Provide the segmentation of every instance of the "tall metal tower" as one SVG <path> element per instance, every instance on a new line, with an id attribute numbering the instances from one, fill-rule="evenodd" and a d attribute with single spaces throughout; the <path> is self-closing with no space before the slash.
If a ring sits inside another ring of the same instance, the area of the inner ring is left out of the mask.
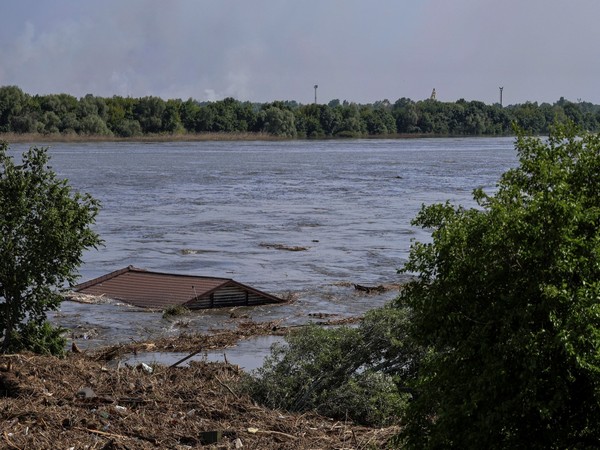
<path id="1" fill-rule="evenodd" d="M 502 108 L 503 104 L 503 89 L 504 89 L 503 87 L 499 87 L 500 95 L 500 105 Z"/>
<path id="2" fill-rule="evenodd" d="M 315 92 L 314 103 L 317 104 L 317 91 L 318 85 L 315 84 L 314 87 Z"/>

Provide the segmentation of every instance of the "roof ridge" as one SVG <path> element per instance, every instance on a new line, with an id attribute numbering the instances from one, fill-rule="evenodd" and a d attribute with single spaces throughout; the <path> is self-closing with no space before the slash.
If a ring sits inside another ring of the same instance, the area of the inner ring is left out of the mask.
<path id="1" fill-rule="evenodd" d="M 231 278 L 211 276 L 198 275 L 177 273 L 165 272 L 136 268 L 132 266 L 129 266 L 131 272 L 138 272 L 157 275 L 174 276 L 178 277 L 199 278 L 216 280 L 231 281 L 235 281 Z"/>
<path id="2" fill-rule="evenodd" d="M 130 265 L 124 268 L 119 269 L 104 275 L 100 276 L 79 284 L 73 287 L 73 290 L 76 291 L 80 290 L 92 285 L 97 284 L 101 282 L 109 280 L 118 276 L 125 273 L 132 271 L 143 271 L 144 269 L 135 268 L 134 266 Z"/>
<path id="3" fill-rule="evenodd" d="M 225 282 L 235 281 L 231 278 L 196 275 L 173 273 L 154 271 L 136 267 L 132 265 L 128 265 L 128 266 L 89 280 L 85 282 L 78 284 L 72 288 L 75 292 L 93 285 L 98 284 L 116 277 L 125 273 L 133 272 L 134 273 L 141 273 L 157 275 L 193 278 L 200 278 L 208 280 L 217 280 Z"/>

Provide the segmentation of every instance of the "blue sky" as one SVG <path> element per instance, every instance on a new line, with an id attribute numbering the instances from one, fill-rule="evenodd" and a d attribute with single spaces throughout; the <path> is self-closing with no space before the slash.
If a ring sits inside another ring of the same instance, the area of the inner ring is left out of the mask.
<path id="1" fill-rule="evenodd" d="M 30 94 L 67 93 L 80 97 L 88 93 L 103 96 L 121 95 L 208 100 L 217 100 L 228 96 L 251 101 L 295 100 L 304 103 L 312 102 L 316 83 L 320 103 L 336 98 L 362 103 L 406 97 L 416 100 L 428 98 L 434 87 L 440 100 L 453 101 L 462 98 L 490 103 L 498 102 L 500 85 L 504 87 L 504 104 L 532 101 L 554 102 L 562 96 L 573 101 L 580 99 L 600 104 L 598 81 L 600 73 L 600 0 L 203 0 L 1 0 L 0 5 L 0 85 L 17 85 Z"/>

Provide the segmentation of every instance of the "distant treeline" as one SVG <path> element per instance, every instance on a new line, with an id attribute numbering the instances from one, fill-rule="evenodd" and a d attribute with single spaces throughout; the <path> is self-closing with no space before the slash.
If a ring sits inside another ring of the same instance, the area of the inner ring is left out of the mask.
<path id="1" fill-rule="evenodd" d="M 447 135 L 504 135 L 513 133 L 513 122 L 531 134 L 546 134 L 551 123 L 571 120 L 585 130 L 598 131 L 600 127 L 600 106 L 585 102 L 572 102 L 562 98 L 554 104 L 530 102 L 502 107 L 498 104 L 490 105 L 477 101 L 442 102 L 430 99 L 419 101 L 402 98 L 393 103 L 387 100 L 364 104 L 333 100 L 326 104 L 300 104 L 294 101 L 278 101 L 267 103 L 242 102 L 231 98 L 213 102 L 199 102 L 190 98 L 185 101 L 178 99 L 165 100 L 153 96 L 138 98 L 115 96 L 107 99 L 89 94 L 79 99 L 68 94 L 30 95 L 15 86 L 0 87 L 0 132 L 129 137 L 157 134 L 220 133 L 267 133 L 274 136 L 308 138 L 384 136 L 402 134 Z"/>

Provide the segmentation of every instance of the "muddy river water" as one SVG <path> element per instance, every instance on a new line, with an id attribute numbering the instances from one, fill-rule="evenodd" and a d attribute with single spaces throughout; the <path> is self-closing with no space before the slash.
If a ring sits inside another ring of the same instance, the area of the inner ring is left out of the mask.
<path id="1" fill-rule="evenodd" d="M 283 325 L 303 324 L 314 319 L 314 314 L 332 314 L 340 318 L 359 315 L 396 297 L 393 290 L 377 295 L 356 291 L 352 285 L 385 285 L 403 282 L 397 271 L 406 261 L 412 239 L 427 240 L 428 234 L 410 224 L 422 204 L 447 201 L 472 207 L 472 190 L 478 186 L 492 191 L 501 173 L 517 164 L 513 138 L 430 138 L 425 139 L 252 142 L 96 143 L 51 143 L 51 166 L 77 190 L 90 193 L 103 203 L 95 228 L 105 242 L 101 249 L 86 252 L 80 272 L 82 282 L 128 265 L 160 271 L 230 278 L 276 295 L 292 294 L 296 301 L 286 305 L 257 307 L 242 313 L 256 321 L 278 320 Z M 82 347 L 144 339 L 181 332 L 232 327 L 231 311 L 213 310 L 196 312 L 176 320 L 163 319 L 161 314 L 113 304 L 90 305 L 66 302 L 51 320 L 70 329 L 72 335 Z M 28 145 L 11 145 L 12 151 L 21 153 Z M 296 246 L 303 251 L 289 251 Z"/>

